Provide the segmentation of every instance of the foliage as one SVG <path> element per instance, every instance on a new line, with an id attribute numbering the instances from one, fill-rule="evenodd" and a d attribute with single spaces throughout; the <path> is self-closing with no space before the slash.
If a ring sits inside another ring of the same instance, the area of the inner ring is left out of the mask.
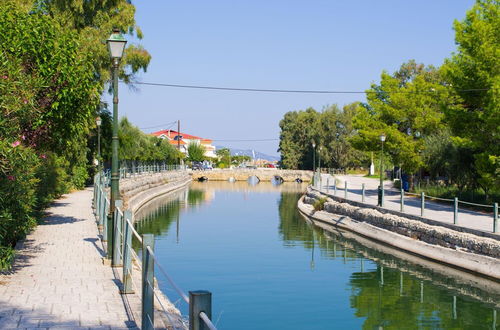
<path id="1" fill-rule="evenodd" d="M 321 198 L 317 200 L 316 200 L 313 205 L 315 211 L 319 211 L 324 210 L 324 204 L 326 203 L 327 199 L 328 198 Z"/>
<path id="2" fill-rule="evenodd" d="M 130 123 L 126 117 L 123 117 L 120 122 L 119 127 L 119 159 L 124 160 L 151 161 L 164 161 L 170 164 L 176 163 L 179 157 L 179 152 L 166 140 L 143 133 L 140 129 Z"/>
<path id="3" fill-rule="evenodd" d="M 188 155 L 188 160 L 191 161 L 203 161 L 205 158 L 204 154 L 205 150 L 203 146 L 199 143 L 194 142 L 190 142 L 187 149 Z"/>
<path id="4" fill-rule="evenodd" d="M 464 20 L 454 22 L 455 38 L 458 48 L 451 58 L 447 60 L 443 66 L 443 73 L 461 99 L 461 106 L 449 109 L 445 114 L 454 135 L 453 141 L 454 145 L 471 150 L 474 156 L 473 165 L 479 176 L 477 183 L 486 191 L 499 185 L 500 177 L 500 138 L 499 134 L 500 112 L 500 5 L 498 0 L 478 0 L 472 9 L 468 11 Z"/>
<path id="5" fill-rule="evenodd" d="M 379 137 L 382 133 L 386 135 L 384 146 L 385 152 L 396 165 L 400 165 L 407 173 L 414 173 L 423 163 L 420 154 L 423 148 L 423 138 L 443 128 L 443 109 L 450 106 L 450 100 L 456 99 L 451 88 L 447 87 L 439 70 L 431 66 L 426 67 L 412 60 L 404 64 L 393 75 L 383 72 L 381 76 L 381 81 L 379 85 L 375 84 L 367 91 L 367 103 L 358 109 L 354 119 L 354 125 L 358 133 L 351 141 L 357 149 L 368 151 L 378 151 L 382 147 Z"/>
<path id="6" fill-rule="evenodd" d="M 24 237 L 29 230 L 35 225 L 34 210 L 36 203 L 37 188 L 39 181 L 36 177 L 36 172 L 41 163 L 41 161 L 31 148 L 23 146 L 16 141 L 10 143 L 5 140 L 0 140 L 0 254 L 0 263 L 6 262 L 7 257 L 10 261 L 11 250 L 14 246 L 17 240 Z"/>
<path id="7" fill-rule="evenodd" d="M 217 167 L 224 168 L 225 168 L 229 167 L 232 162 L 232 158 L 231 156 L 230 149 L 226 148 L 221 148 L 223 149 L 216 150 L 217 160 Z"/>
<path id="8" fill-rule="evenodd" d="M 353 149 L 349 139 L 355 134 L 352 124 L 352 118 L 359 106 L 358 102 L 344 106 L 342 111 L 335 105 L 329 107 L 320 112 L 308 107 L 305 111 L 294 111 L 286 113 L 280 123 L 281 132 L 280 135 L 280 145 L 279 150 L 281 154 L 281 163 L 285 168 L 313 169 L 313 157 L 318 163 L 321 158 L 322 167 L 330 167 L 341 168 L 358 166 L 366 161 L 366 155 Z M 313 140 L 316 145 L 316 150 L 314 151 L 312 145 Z M 316 156 L 312 157 L 314 152 L 316 152 Z"/>

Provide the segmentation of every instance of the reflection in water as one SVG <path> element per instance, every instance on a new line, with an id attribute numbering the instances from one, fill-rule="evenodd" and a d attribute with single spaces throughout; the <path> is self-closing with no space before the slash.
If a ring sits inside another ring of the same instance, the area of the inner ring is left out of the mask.
<path id="1" fill-rule="evenodd" d="M 168 264 L 176 280 L 185 288 L 208 288 L 214 292 L 214 313 L 220 320 L 218 328 L 225 329 L 330 329 L 334 324 L 337 328 L 390 329 L 436 328 L 443 329 L 493 329 L 497 327 L 496 315 L 500 300 L 500 287 L 498 283 L 411 256 L 348 232 L 335 230 L 331 232 L 314 225 L 297 211 L 296 204 L 304 185 L 285 183 L 278 186 L 262 182 L 252 186 L 245 182 L 195 182 L 188 190 L 156 200 L 142 208 L 136 215 L 138 230 L 143 233 L 154 233 L 157 239 L 156 246 L 160 258 Z M 171 291 L 160 280 L 160 285 L 165 293 Z M 250 309 L 252 322 L 241 322 L 249 318 Z M 175 232 L 171 225 L 176 222 Z"/>

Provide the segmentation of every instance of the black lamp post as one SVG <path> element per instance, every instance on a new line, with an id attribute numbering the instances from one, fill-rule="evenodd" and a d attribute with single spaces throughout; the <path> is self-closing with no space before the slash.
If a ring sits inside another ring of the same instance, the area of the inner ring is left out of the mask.
<path id="1" fill-rule="evenodd" d="M 313 173 L 315 173 L 315 153 L 316 153 L 315 149 L 316 145 L 314 140 L 312 140 L 313 156 Z"/>
<path id="2" fill-rule="evenodd" d="M 113 216 L 115 209 L 115 201 L 119 199 L 119 167 L 118 150 L 119 146 L 118 133 L 118 73 L 119 63 L 123 55 L 124 49 L 127 42 L 118 29 L 114 29 L 111 35 L 107 41 L 108 48 L 113 64 L 113 124 L 112 147 L 111 185 L 110 212 L 110 216 L 113 220 Z M 108 241 L 109 246 L 114 247 L 114 229 L 116 224 L 111 220 L 112 225 L 110 229 L 111 231 L 111 242 Z M 112 260 L 112 265 L 116 264 L 117 260 Z"/>
<path id="3" fill-rule="evenodd" d="M 384 195 L 383 176 L 383 157 L 384 143 L 386 139 L 386 137 L 384 133 L 382 133 L 379 138 L 380 138 L 381 144 L 381 149 L 380 168 L 380 181 L 378 199 L 378 206 L 384 207 Z"/>
<path id="4" fill-rule="evenodd" d="M 98 130 L 97 152 L 98 168 L 98 172 L 100 175 L 101 171 L 101 142 L 101 127 L 102 121 L 100 117 L 98 116 L 96 119 L 96 123 Z"/>

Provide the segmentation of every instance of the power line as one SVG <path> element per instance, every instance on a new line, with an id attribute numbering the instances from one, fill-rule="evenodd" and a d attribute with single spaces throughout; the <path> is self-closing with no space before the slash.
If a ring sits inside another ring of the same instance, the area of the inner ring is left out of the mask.
<path id="1" fill-rule="evenodd" d="M 176 121 L 172 121 L 174 122 L 170 122 L 165 124 L 155 125 L 157 126 L 144 127 L 138 128 L 141 129 L 150 129 L 154 128 L 163 127 L 167 125 L 169 125 L 169 127 L 168 128 L 172 126 L 176 123 L 178 122 Z"/>
<path id="2" fill-rule="evenodd" d="M 165 87 L 179 88 L 211 90 L 232 91 L 255 92 L 280 93 L 292 93 L 315 94 L 360 94 L 375 93 L 398 94 L 432 94 L 440 92 L 435 90 L 427 91 L 345 91 L 323 90 L 301 90 L 279 89 L 246 88 L 226 87 L 191 85 L 169 84 L 163 83 L 139 82 L 129 83 L 132 85 L 141 85 Z M 469 89 L 457 90 L 457 92 L 476 92 L 489 90 L 489 88 L 481 88 L 479 89 Z"/>
<path id="3" fill-rule="evenodd" d="M 276 141 L 280 140 L 276 138 L 273 138 L 269 139 L 226 139 L 212 139 L 212 141 L 223 142 L 251 142 L 270 141 Z"/>

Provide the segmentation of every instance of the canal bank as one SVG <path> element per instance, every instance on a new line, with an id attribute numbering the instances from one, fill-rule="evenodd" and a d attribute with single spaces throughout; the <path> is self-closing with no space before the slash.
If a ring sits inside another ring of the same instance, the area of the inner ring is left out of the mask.
<path id="1" fill-rule="evenodd" d="M 327 329 L 333 326 L 344 329 L 377 328 L 392 328 L 489 329 L 496 324 L 499 298 L 490 282 L 472 274 L 464 278 L 422 266 L 418 257 L 412 255 L 414 262 L 395 256 L 389 248 L 384 252 L 376 248 L 382 245 L 367 239 L 373 246 L 365 245 L 361 236 L 348 232 L 334 231 L 337 235 L 312 225 L 297 211 L 297 201 L 306 189 L 305 185 L 292 184 L 274 185 L 263 183 L 253 185 L 242 182 L 193 182 L 188 188 L 153 200 L 137 212 L 136 226 L 139 233 L 155 235 L 155 253 L 181 288 L 206 287 L 213 293 L 213 319 L 218 329 Z M 168 281 L 159 274 L 158 285 L 175 302 L 178 297 L 171 290 Z M 177 307 L 185 314 L 188 307 L 181 302 Z"/>
<path id="2" fill-rule="evenodd" d="M 355 206 L 309 187 L 306 194 L 298 201 L 298 207 L 300 211 L 315 221 L 354 232 L 360 235 L 425 258 L 476 273 L 490 277 L 496 280 L 500 280 L 500 245 L 497 234 L 483 232 L 479 233 L 475 230 L 453 230 L 451 226 L 433 225 L 416 220 L 387 213 L 383 213 L 373 208 L 366 208 Z M 315 210 L 314 205 L 318 206 L 323 210 Z"/>

